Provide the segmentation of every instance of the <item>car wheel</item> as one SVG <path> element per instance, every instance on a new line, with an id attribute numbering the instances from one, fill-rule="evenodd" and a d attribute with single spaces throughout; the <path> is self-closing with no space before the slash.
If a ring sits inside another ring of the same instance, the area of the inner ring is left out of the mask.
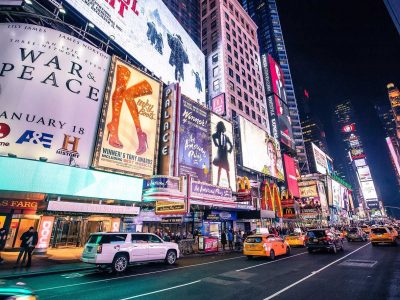
<path id="1" fill-rule="evenodd" d="M 377 246 L 377 243 L 372 243 L 371 242 L 372 246 Z"/>
<path id="2" fill-rule="evenodd" d="M 247 259 L 252 260 L 253 258 L 253 256 L 251 255 L 247 255 Z"/>
<path id="3" fill-rule="evenodd" d="M 342 242 L 340 250 L 341 251 L 343 252 L 344 250 L 344 243 Z"/>
<path id="4" fill-rule="evenodd" d="M 332 251 L 335 255 L 337 253 L 337 249 L 336 245 L 333 245 Z"/>
<path id="5" fill-rule="evenodd" d="M 128 258 L 126 254 L 116 254 L 112 263 L 112 270 L 117 273 L 121 273 L 125 271 L 127 269 L 128 265 Z"/>
<path id="6" fill-rule="evenodd" d="M 165 260 L 166 264 L 170 265 L 174 265 L 176 263 L 177 257 L 176 252 L 173 250 L 168 250 L 168 252 L 167 252 Z"/>
<path id="7" fill-rule="evenodd" d="M 310 248 L 306 249 L 309 251 L 307 252 L 311 254 L 315 252 Z"/>
<path id="8" fill-rule="evenodd" d="M 289 246 L 287 246 L 286 251 L 286 256 L 290 256 L 291 252 L 291 250 Z"/>
<path id="9" fill-rule="evenodd" d="M 271 260 L 275 260 L 275 254 L 274 250 L 270 250 L 270 255 L 269 256 Z"/>

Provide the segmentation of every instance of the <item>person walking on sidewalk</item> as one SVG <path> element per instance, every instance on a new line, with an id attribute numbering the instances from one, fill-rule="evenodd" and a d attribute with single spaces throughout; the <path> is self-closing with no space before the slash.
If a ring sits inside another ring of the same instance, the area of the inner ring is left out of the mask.
<path id="1" fill-rule="evenodd" d="M 222 247 L 224 252 L 225 251 L 225 247 L 227 243 L 227 241 L 226 230 L 224 230 L 221 234 L 221 241 Z"/>
<path id="2" fill-rule="evenodd" d="M 233 240 L 234 238 L 233 233 L 231 228 L 228 232 L 228 236 L 229 248 L 232 252 L 233 250 Z"/>
<path id="3" fill-rule="evenodd" d="M 7 237 L 7 233 L 5 228 L 1 228 L 0 231 L 0 264 L 3 263 L 4 259 L 1 257 L 1 253 L 4 249 L 6 242 Z"/>
<path id="4" fill-rule="evenodd" d="M 17 266 L 20 262 L 22 256 L 22 260 L 21 265 L 25 264 L 26 256 L 28 256 L 28 261 L 26 265 L 26 267 L 30 267 L 31 265 L 32 253 L 37 244 L 38 240 L 38 235 L 36 231 L 35 231 L 33 227 L 30 227 L 29 230 L 23 233 L 20 239 L 21 241 L 20 250 L 16 263 Z"/>

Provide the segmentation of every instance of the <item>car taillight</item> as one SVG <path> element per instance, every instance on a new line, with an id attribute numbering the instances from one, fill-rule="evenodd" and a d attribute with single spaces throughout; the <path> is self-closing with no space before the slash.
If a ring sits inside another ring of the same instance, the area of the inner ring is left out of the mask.
<path id="1" fill-rule="evenodd" d="M 97 252 L 99 255 L 102 251 L 102 245 L 98 245 L 97 248 Z"/>

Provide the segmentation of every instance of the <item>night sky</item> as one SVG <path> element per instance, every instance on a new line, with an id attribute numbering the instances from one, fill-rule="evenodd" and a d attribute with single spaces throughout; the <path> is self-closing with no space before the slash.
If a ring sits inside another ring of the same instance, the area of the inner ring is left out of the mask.
<path id="1" fill-rule="evenodd" d="M 333 107 L 336 103 L 349 99 L 354 105 L 359 123 L 358 127 L 366 152 L 372 175 L 379 195 L 387 205 L 400 206 L 400 194 L 396 184 L 384 137 L 384 133 L 373 104 L 388 102 L 386 87 L 387 82 L 393 82 L 400 88 L 400 38 L 382 0 L 277 0 L 278 7 L 292 75 L 296 92 L 303 87 L 307 89 L 314 104 L 311 110 L 320 116 L 327 134 L 329 151 L 335 157 L 341 154 L 335 142 L 334 128 L 332 122 Z M 396 210 L 397 215 L 400 216 L 400 211 Z"/>

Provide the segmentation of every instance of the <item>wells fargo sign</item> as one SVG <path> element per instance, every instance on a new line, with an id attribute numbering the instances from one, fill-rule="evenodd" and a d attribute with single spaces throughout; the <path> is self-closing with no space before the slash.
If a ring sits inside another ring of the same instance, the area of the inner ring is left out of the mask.
<path id="1" fill-rule="evenodd" d="M 29 200 L 0 200 L 0 208 L 4 208 L 21 209 L 25 209 L 36 210 L 38 205 L 38 203 L 37 201 Z"/>

